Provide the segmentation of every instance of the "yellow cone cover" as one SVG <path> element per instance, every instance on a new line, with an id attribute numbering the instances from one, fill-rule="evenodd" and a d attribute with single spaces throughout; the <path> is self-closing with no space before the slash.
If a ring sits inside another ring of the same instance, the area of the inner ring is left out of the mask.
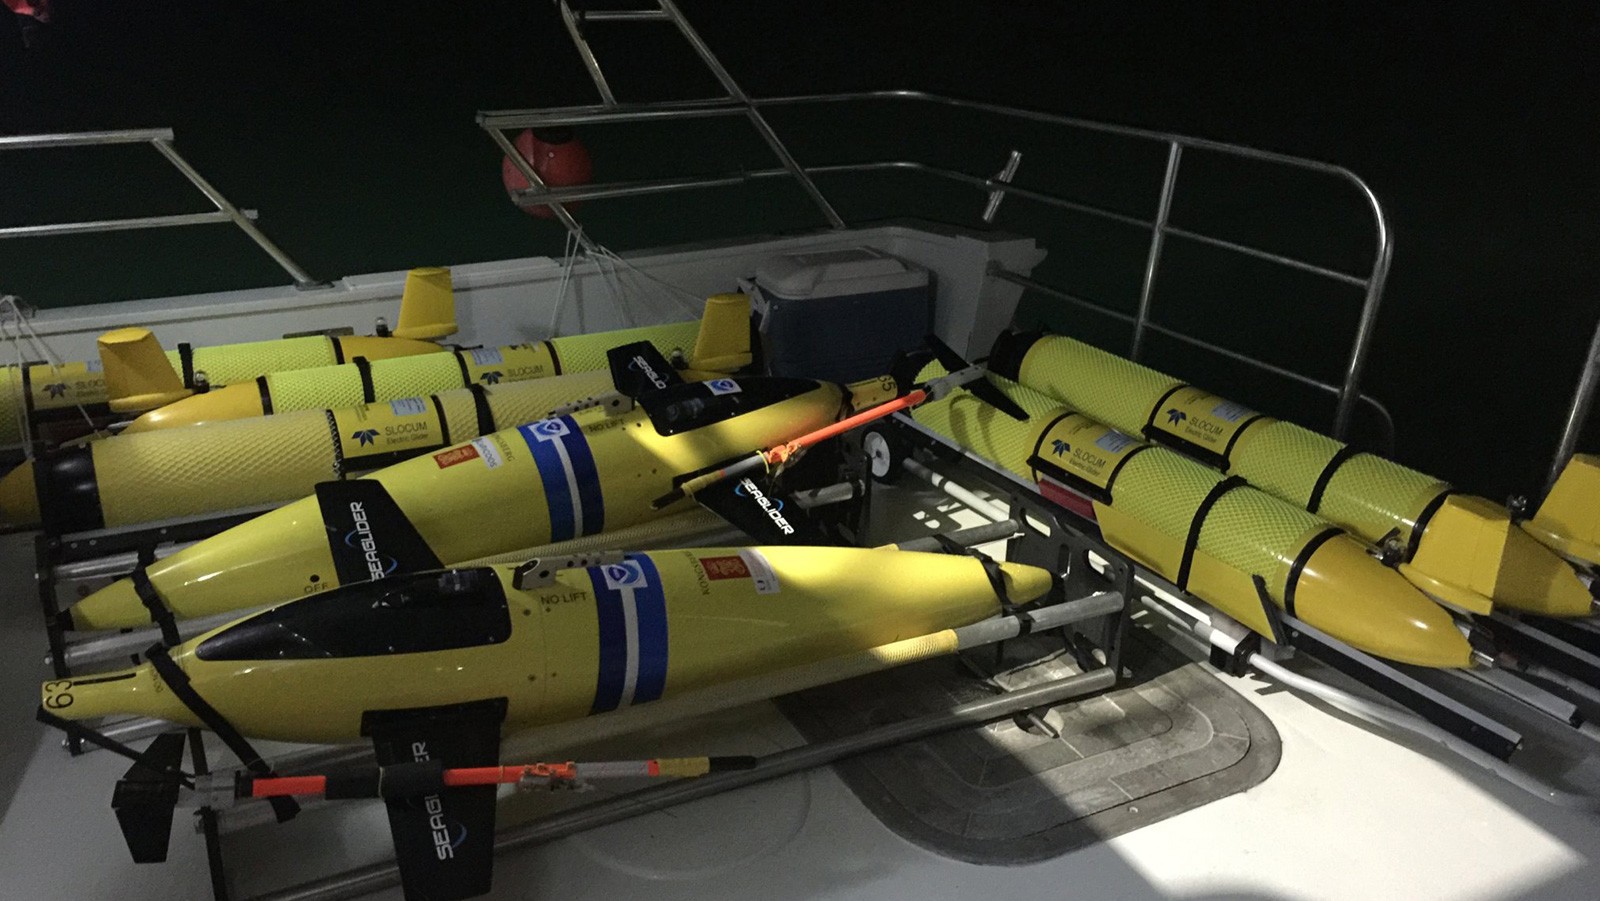
<path id="1" fill-rule="evenodd" d="M 23 461 L 0 479 L 0 525 L 19 527 L 33 526 L 41 520 L 34 477 L 32 461 Z"/>
<path id="2" fill-rule="evenodd" d="M 408 272 L 402 295 L 398 323 L 393 330 L 394 337 L 423 340 L 435 340 L 455 333 L 458 329 L 451 273 L 446 267 L 414 268 Z"/>
<path id="3" fill-rule="evenodd" d="M 1271 604 L 1299 615 L 1307 622 L 1370 653 L 1420 665 L 1458 667 L 1469 665 L 1472 650 L 1447 613 L 1345 536 L 1333 536 L 1329 523 L 1250 487 L 1238 487 L 1212 498 L 1224 476 L 1171 450 L 1148 446 L 1013 382 L 993 376 L 992 381 L 1031 415 L 1028 423 L 1013 421 L 965 391 L 915 409 L 916 421 L 1028 480 L 1038 477 L 1030 460 L 1036 453 L 1078 478 L 1083 489 L 1110 486 L 1105 496 L 1080 495 L 1080 511 L 1091 509 L 1107 543 L 1168 579 L 1183 581 L 1192 593 L 1269 638 L 1277 638 L 1273 612 L 1265 608 L 1253 577 L 1260 577 Z M 1209 498 L 1187 571 L 1183 567 L 1187 537 Z M 936 365 L 922 371 L 919 380 L 942 374 Z M 1307 559 L 1321 561 L 1313 570 Z"/>
<path id="4" fill-rule="evenodd" d="M 1587 590 L 1574 572 L 1553 555 L 1510 546 L 1515 539 L 1508 512 L 1479 498 L 1469 509 L 1457 500 L 1446 523 L 1435 520 L 1453 494 L 1448 483 L 1372 454 L 1355 452 L 1341 442 L 1265 415 L 1143 366 L 1064 336 L 1004 336 L 996 347 L 997 369 L 1024 384 L 1129 434 L 1168 443 L 1287 502 L 1300 506 L 1374 544 L 1394 537 L 1408 552 L 1408 578 L 1443 600 L 1470 611 L 1485 612 L 1491 603 L 1556 616 L 1588 616 Z M 1483 560 L 1506 561 L 1505 570 L 1485 575 Z M 1495 594 L 1483 593 L 1492 584 Z"/>
<path id="5" fill-rule="evenodd" d="M 979 561 L 965 556 L 851 548 L 783 547 L 714 547 L 634 554 L 609 566 L 558 571 L 552 584 L 523 591 L 515 587 L 512 567 L 392 577 L 420 591 L 451 592 L 455 618 L 471 620 L 475 631 L 442 627 L 422 605 L 391 608 L 371 601 L 382 581 L 297 601 L 185 642 L 171 653 L 197 693 L 248 737 L 314 742 L 359 742 L 363 712 L 370 710 L 444 705 L 490 697 L 506 697 L 510 728 L 560 722 L 868 649 L 977 622 L 999 612 L 999 603 Z M 114 713 L 146 715 L 198 725 L 147 665 L 80 681 L 56 680 L 42 686 L 42 704 L 58 716 L 80 719 Z M 1042 596 L 1050 587 L 1050 574 L 1033 566 L 1003 565 L 1017 603 Z M 297 635 L 292 645 L 275 646 L 280 635 Z M 349 636 L 370 636 L 361 648 L 348 643 Z"/>
<path id="6" fill-rule="evenodd" d="M 1523 528 L 1541 542 L 1565 556 L 1593 565 L 1600 565 L 1600 457 L 1588 454 L 1575 454 L 1563 469 L 1551 491 L 1541 504 L 1532 519 L 1523 523 Z"/>
<path id="7" fill-rule="evenodd" d="M 105 390 L 110 408 L 115 412 L 129 412 L 149 410 L 189 396 L 193 391 L 184 386 L 181 376 L 171 365 L 155 336 L 147 329 L 134 327 L 115 330 L 100 336 L 97 342 L 105 379 Z"/>

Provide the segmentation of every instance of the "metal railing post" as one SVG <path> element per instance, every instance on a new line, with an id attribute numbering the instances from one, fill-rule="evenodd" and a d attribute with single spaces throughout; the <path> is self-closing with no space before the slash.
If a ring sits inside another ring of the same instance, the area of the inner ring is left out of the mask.
<path id="1" fill-rule="evenodd" d="M 223 213 L 293 278 L 301 289 L 318 287 L 324 284 L 313 278 L 255 226 L 253 222 L 205 179 L 179 154 L 167 139 L 156 139 L 150 143 Z"/>
<path id="2" fill-rule="evenodd" d="M 1333 384 L 1293 374 L 1296 379 L 1334 394 L 1337 412 L 1329 432 L 1340 439 L 1348 436 L 1356 404 L 1372 403 L 1392 437 L 1392 421 L 1385 410 L 1359 391 L 1393 252 L 1391 231 L 1381 204 L 1369 186 L 1347 168 L 1325 162 L 1216 141 L 914 91 L 898 90 L 749 98 L 732 85 L 730 98 L 620 105 L 613 108 L 589 105 L 545 109 L 479 112 L 478 122 L 486 131 L 594 123 L 632 123 L 742 116 L 762 107 L 891 100 L 922 102 L 1104 135 L 1158 143 L 1169 150 L 1155 217 L 1148 220 L 1039 190 L 1010 184 L 1011 162 L 997 175 L 985 177 L 906 159 L 797 167 L 807 185 L 812 177 L 831 174 L 888 171 L 914 172 L 968 185 L 989 195 L 982 217 L 987 223 L 1004 197 L 1011 196 L 1138 229 L 1150 240 L 1136 313 L 1121 313 L 1094 302 L 1071 298 L 1100 313 L 1128 323 L 1132 332 L 1130 357 L 1143 357 L 1150 333 L 1187 341 L 1279 376 L 1291 371 L 1163 327 L 1152 319 L 1154 291 L 1167 238 L 1196 243 L 1363 290 L 1359 322 L 1341 380 Z M 1345 179 L 1370 205 L 1378 244 L 1371 270 L 1358 275 L 1171 224 L 1171 214 L 1184 150 L 1196 150 Z M 517 192 L 516 199 L 553 203 L 640 196 L 745 184 L 761 180 L 796 176 L 791 157 L 782 168 L 751 169 L 696 176 L 681 176 Z M 682 20 L 671 0 L 662 0 L 663 16 L 674 22 Z M 726 74 L 712 57 L 706 64 L 720 79 Z M 654 18 L 653 14 L 629 13 L 629 18 Z"/>
<path id="3" fill-rule="evenodd" d="M 0 150 L 37 149 L 148 143 L 212 203 L 215 209 L 210 212 L 72 222 L 0 228 L 0 238 L 59 236 L 209 224 L 231 223 L 238 227 L 303 289 L 326 285 L 312 277 L 254 225 L 255 211 L 239 209 L 207 181 L 175 150 L 173 130 L 164 129 L 132 129 L 92 132 L 7 136 L 0 137 Z"/>
<path id="4" fill-rule="evenodd" d="M 1589 347 L 1585 363 L 1578 382 L 1549 472 L 1545 487 L 1547 495 L 1576 449 L 1578 441 L 1592 411 L 1597 391 L 1600 386 L 1600 326 L 1597 326 Z"/>
<path id="5" fill-rule="evenodd" d="M 658 0 L 660 6 L 731 98 L 743 107 L 746 117 L 784 167 L 798 183 L 834 229 L 844 229 L 846 224 L 829 201 L 825 198 L 807 172 L 799 165 L 786 146 L 777 136 L 753 102 L 722 65 L 672 0 Z"/>
<path id="6" fill-rule="evenodd" d="M 618 103 L 593 51 L 583 34 L 577 18 L 572 11 L 566 0 L 554 0 L 568 33 L 605 106 L 613 109 Z"/>
<path id="7" fill-rule="evenodd" d="M 1182 151 L 1182 144 L 1171 140 L 1164 178 L 1155 219 L 1152 225 L 1151 240 L 1134 324 L 1129 359 L 1137 361 L 1141 358 L 1152 299 L 1154 282 L 1163 248 Z"/>
<path id="8" fill-rule="evenodd" d="M 1393 253 L 1392 239 L 1386 216 L 1379 201 L 1367 185 L 1355 175 L 1345 170 L 1345 176 L 1362 191 L 1374 214 L 1378 242 L 1373 270 L 1366 284 L 1362 307 L 1346 368 L 1345 376 L 1337 405 L 1332 433 L 1333 437 L 1343 440 L 1347 438 L 1360 390 L 1360 383 L 1370 348 L 1371 341 Z"/>

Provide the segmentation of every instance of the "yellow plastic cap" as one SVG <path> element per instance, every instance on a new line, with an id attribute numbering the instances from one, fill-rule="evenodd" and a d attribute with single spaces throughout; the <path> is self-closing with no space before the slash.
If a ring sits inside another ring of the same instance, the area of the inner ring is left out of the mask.
<path id="1" fill-rule="evenodd" d="M 1362 544 L 1343 534 L 1324 542 L 1310 557 L 1295 585 L 1295 615 L 1349 644 L 1393 661 L 1428 667 L 1463 668 L 1472 663 L 1472 648 L 1450 614 L 1396 574 L 1373 558 Z"/>
<path id="2" fill-rule="evenodd" d="M 692 369 L 726 373 L 742 369 L 752 362 L 750 338 L 750 300 L 744 293 L 727 293 L 708 296 L 696 342 L 689 364 Z"/>
<path id="3" fill-rule="evenodd" d="M 1488 612 L 1474 606 L 1475 599 L 1486 599 L 1507 608 L 1556 617 L 1587 616 L 1592 610 L 1592 597 L 1572 567 L 1516 527 L 1504 508 L 1484 498 L 1451 494 L 1427 522 L 1413 559 L 1400 567 L 1402 574 L 1415 584 L 1444 601 L 1472 612 Z"/>
<path id="4" fill-rule="evenodd" d="M 259 388 L 255 382 L 251 382 L 223 387 L 183 399 L 179 402 L 147 412 L 130 423 L 120 434 L 134 434 L 181 426 L 228 420 L 248 418 L 264 415 Z"/>
<path id="5" fill-rule="evenodd" d="M 1007 562 L 999 564 L 1009 603 L 1024 604 L 1042 597 L 1051 590 L 1053 579 L 1049 572 L 1039 567 L 1023 564 Z"/>
<path id="6" fill-rule="evenodd" d="M 152 624 L 149 612 L 140 599 L 130 579 L 121 579 L 92 593 L 64 611 L 69 621 L 68 628 L 78 631 L 91 631 L 107 629 L 136 628 Z"/>
<path id="7" fill-rule="evenodd" d="M 131 327 L 112 331 L 100 336 L 97 342 L 105 379 L 105 389 L 110 408 L 116 412 L 135 412 L 153 409 L 189 396 L 193 392 L 184 386 L 182 379 L 174 369 L 155 336 L 146 328 Z"/>
<path id="8" fill-rule="evenodd" d="M 21 463 L 0 479 L 0 525 L 11 527 L 24 527 L 36 525 L 41 521 L 34 475 L 34 463 L 29 460 Z"/>
<path id="9" fill-rule="evenodd" d="M 1569 460 L 1552 489 L 1531 520 L 1522 523 L 1522 527 L 1537 540 L 1561 554 L 1587 563 L 1600 565 L 1600 456 L 1578 453 Z"/>
<path id="10" fill-rule="evenodd" d="M 412 268 L 408 273 L 403 291 L 397 327 L 392 331 L 395 337 L 411 339 L 432 340 L 453 334 L 458 330 L 451 272 L 445 267 Z"/>

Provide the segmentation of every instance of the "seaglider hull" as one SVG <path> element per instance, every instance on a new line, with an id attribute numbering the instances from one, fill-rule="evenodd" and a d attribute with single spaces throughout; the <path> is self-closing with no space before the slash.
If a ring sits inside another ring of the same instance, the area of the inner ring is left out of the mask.
<path id="1" fill-rule="evenodd" d="M 854 548 L 766 547 L 691 549 L 634 554 L 608 565 L 562 571 L 546 586 L 519 591 L 510 566 L 405 575 L 294 601 L 198 637 L 170 653 L 196 692 L 246 736 L 294 741 L 355 742 L 366 713 L 506 699 L 506 724 L 522 727 L 570 720 L 736 679 L 759 675 L 976 622 L 999 612 L 1001 599 L 982 562 L 965 556 Z M 70 719 L 124 712 L 201 725 L 149 664 L 115 673 L 45 684 L 45 708 Z M 1001 581 L 1011 603 L 1024 603 L 1048 593 L 1053 577 L 1036 567 L 1003 563 Z"/>

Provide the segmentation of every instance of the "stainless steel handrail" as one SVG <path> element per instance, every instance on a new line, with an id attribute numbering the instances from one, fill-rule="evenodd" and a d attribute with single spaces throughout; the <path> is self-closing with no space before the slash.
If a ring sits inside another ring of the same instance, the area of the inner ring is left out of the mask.
<path id="1" fill-rule="evenodd" d="M 1597 392 L 1600 388 L 1600 325 L 1597 325 L 1566 417 L 1545 485 L 1545 495 L 1553 488 L 1557 479 L 1575 452 L 1582 432 L 1592 413 Z"/>
<path id="2" fill-rule="evenodd" d="M 1363 289 L 1363 299 L 1340 385 L 1335 387 L 1337 402 L 1331 433 L 1346 439 L 1357 403 L 1373 403 L 1359 390 L 1392 257 L 1392 238 L 1386 214 L 1372 189 L 1349 169 L 1329 163 L 1223 142 L 909 90 L 746 98 L 739 102 L 705 100 L 650 104 L 585 105 L 537 110 L 481 112 L 477 122 L 504 146 L 504 129 L 607 123 L 668 121 L 740 115 L 750 108 L 879 101 L 915 101 L 1128 138 L 1160 142 L 1166 146 L 1167 162 L 1154 219 L 1147 220 L 1034 190 L 1018 188 L 1006 182 L 904 160 L 824 166 L 800 166 L 801 176 L 904 168 L 974 185 L 997 195 L 1011 195 L 1149 230 L 1150 240 L 1136 314 L 1132 318 L 1131 358 L 1140 358 L 1148 330 L 1175 337 L 1173 330 L 1158 327 L 1152 320 L 1154 292 L 1167 237 L 1181 238 Z M 1172 225 L 1168 220 L 1179 179 L 1179 166 L 1185 149 L 1198 149 L 1339 178 L 1354 187 L 1373 215 L 1376 247 L 1371 269 L 1363 274 L 1349 273 Z M 738 184 L 793 173 L 786 160 L 785 170 L 760 170 L 523 192 L 521 199 L 545 198 L 562 202 L 644 195 Z M 1226 355 L 1280 375 L 1290 371 L 1229 350 Z M 1324 389 L 1327 383 L 1303 376 L 1295 380 Z M 1378 406 L 1392 435 L 1393 420 Z M 1222 353 L 1225 349 L 1202 342 L 1193 342 Z"/>
<path id="3" fill-rule="evenodd" d="M 129 129 L 109 131 L 28 135 L 0 137 L 0 150 L 39 149 L 148 143 L 217 208 L 212 212 L 56 223 L 44 225 L 0 227 L 0 239 L 71 235 L 231 222 L 240 229 L 302 288 L 318 287 L 323 284 L 311 276 L 259 230 L 253 221 L 255 214 L 234 205 L 202 176 L 173 146 L 174 134 L 171 129 Z"/>
<path id="4" fill-rule="evenodd" d="M 1150 331 L 1210 352 L 1231 360 L 1253 366 L 1278 377 L 1337 396 L 1340 391 L 1339 386 L 1324 382 L 1151 322 L 1147 327 Z M 992 276 L 1073 304 L 1094 313 L 1132 324 L 1136 317 L 1109 308 L 1008 270 L 998 265 L 992 265 L 989 272 Z M 1359 396 L 1358 401 L 1369 406 L 1383 423 L 1383 433 L 1377 449 L 1386 455 L 1393 454 L 1396 437 L 1396 428 L 1392 415 L 1379 400 L 1363 392 Z"/>

